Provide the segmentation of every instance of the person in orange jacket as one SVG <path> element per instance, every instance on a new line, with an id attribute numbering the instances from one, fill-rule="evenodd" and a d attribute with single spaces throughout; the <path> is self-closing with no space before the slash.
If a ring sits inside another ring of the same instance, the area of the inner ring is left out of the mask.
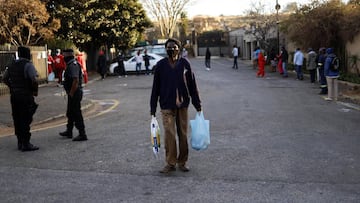
<path id="1" fill-rule="evenodd" d="M 65 59 L 64 61 L 64 56 L 61 54 L 61 50 L 59 49 L 56 50 L 56 54 L 53 58 L 55 62 L 54 64 L 55 72 L 58 77 L 58 86 L 61 87 L 62 87 L 62 76 L 64 69 L 65 71 L 66 66 Z"/>
<path id="2" fill-rule="evenodd" d="M 260 51 L 258 57 L 258 68 L 257 77 L 264 77 L 265 75 L 265 65 L 266 61 L 262 51 Z"/>
<path id="3" fill-rule="evenodd" d="M 84 54 L 82 52 L 78 52 L 76 55 L 76 59 L 79 63 L 81 67 L 83 74 L 83 80 L 85 84 L 88 82 L 88 76 L 87 72 L 86 63 L 84 58 Z"/>

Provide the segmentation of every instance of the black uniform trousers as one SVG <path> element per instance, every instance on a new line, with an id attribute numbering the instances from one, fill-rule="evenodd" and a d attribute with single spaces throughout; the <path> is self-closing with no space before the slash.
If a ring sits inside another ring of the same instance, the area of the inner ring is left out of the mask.
<path id="1" fill-rule="evenodd" d="M 19 142 L 24 144 L 28 144 L 30 140 L 31 135 L 30 130 L 30 125 L 32 121 L 33 115 L 35 113 L 36 109 L 36 104 L 35 104 L 33 95 L 25 93 L 12 93 L 10 98 L 11 102 L 13 120 L 14 122 L 15 134 L 17 137 Z"/>
<path id="2" fill-rule="evenodd" d="M 75 123 L 75 127 L 79 130 L 80 135 L 85 135 L 85 128 L 82 114 L 81 109 L 81 102 L 83 95 L 83 91 L 80 89 L 78 89 L 73 96 L 73 97 L 68 96 L 67 110 L 66 115 L 68 119 L 67 125 L 67 129 L 70 133 L 71 132 Z"/>

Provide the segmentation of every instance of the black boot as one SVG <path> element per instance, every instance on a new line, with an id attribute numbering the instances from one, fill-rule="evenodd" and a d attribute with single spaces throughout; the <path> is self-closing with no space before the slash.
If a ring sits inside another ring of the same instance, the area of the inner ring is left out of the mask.
<path id="1" fill-rule="evenodd" d="M 79 130 L 79 135 L 72 140 L 73 141 L 86 141 L 87 140 L 87 136 L 85 132 L 85 130 Z"/>
<path id="2" fill-rule="evenodd" d="M 22 144 L 23 146 L 22 141 L 18 140 L 17 146 L 19 151 L 20 150 L 21 152 L 22 148 Z"/>
<path id="3" fill-rule="evenodd" d="M 78 136 L 72 139 L 72 141 L 84 141 L 88 140 L 86 135 L 78 135 Z"/>
<path id="4" fill-rule="evenodd" d="M 72 132 L 73 131 L 67 130 L 63 132 L 58 133 L 60 134 L 58 135 L 68 138 L 72 138 L 73 137 Z"/>
<path id="5" fill-rule="evenodd" d="M 25 152 L 26 151 L 34 151 L 39 149 L 40 148 L 34 145 L 29 142 L 27 143 L 23 143 L 21 151 Z"/>

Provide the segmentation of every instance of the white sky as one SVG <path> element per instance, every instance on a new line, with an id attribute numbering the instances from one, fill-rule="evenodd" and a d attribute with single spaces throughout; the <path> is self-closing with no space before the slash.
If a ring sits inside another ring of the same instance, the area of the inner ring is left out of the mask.
<path id="1" fill-rule="evenodd" d="M 222 14 L 226 16 L 229 15 L 244 15 L 246 10 L 249 10 L 252 2 L 256 3 L 260 1 L 266 5 L 265 12 L 275 12 L 276 0 L 194 0 L 194 4 L 188 5 L 186 10 L 188 15 L 188 17 L 192 18 L 196 15 L 203 15 L 218 16 Z M 278 0 L 279 5 L 280 3 L 281 8 L 285 8 L 288 3 L 293 2 L 297 2 L 299 6 L 299 4 L 306 4 L 311 2 L 311 0 Z"/>

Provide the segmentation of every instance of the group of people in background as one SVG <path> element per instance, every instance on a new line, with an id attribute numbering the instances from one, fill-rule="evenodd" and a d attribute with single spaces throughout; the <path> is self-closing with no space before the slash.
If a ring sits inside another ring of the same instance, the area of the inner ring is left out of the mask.
<path id="1" fill-rule="evenodd" d="M 48 73 L 49 75 L 53 73 L 54 73 L 54 76 L 58 79 L 57 84 L 58 87 L 63 87 L 63 75 L 65 71 L 66 67 L 66 63 L 60 49 L 56 49 L 56 52 L 54 56 L 52 54 L 52 50 L 48 49 L 47 61 L 48 65 Z M 88 81 L 88 76 L 86 67 L 86 63 L 84 58 L 84 54 L 80 53 L 79 51 L 76 55 L 76 59 L 79 63 L 81 67 L 83 73 L 84 81 L 85 85 Z"/>
<path id="2" fill-rule="evenodd" d="M 319 94 L 328 96 L 324 99 L 329 101 L 333 100 L 337 100 L 338 96 L 338 83 L 337 79 L 339 76 L 339 70 L 332 68 L 334 66 L 333 62 L 336 57 L 333 48 L 320 48 L 317 54 L 312 48 L 307 49 L 306 70 L 308 70 L 310 77 L 310 81 L 313 85 L 316 80 L 316 73 L 318 69 L 318 78 L 320 85 L 321 90 Z M 275 50 L 276 49 L 271 49 L 268 56 L 269 58 L 271 68 L 271 72 L 276 72 L 276 69 L 284 78 L 288 77 L 288 62 L 289 56 L 288 52 L 283 45 L 280 52 L 277 56 Z M 265 69 L 266 60 L 264 56 L 264 52 L 258 47 L 253 51 L 253 66 L 258 68 L 256 75 L 258 77 L 264 77 L 265 73 L 264 69 Z M 305 56 L 299 47 L 295 51 L 293 59 L 293 63 L 296 74 L 296 80 L 304 80 L 303 67 L 305 59 Z"/>

